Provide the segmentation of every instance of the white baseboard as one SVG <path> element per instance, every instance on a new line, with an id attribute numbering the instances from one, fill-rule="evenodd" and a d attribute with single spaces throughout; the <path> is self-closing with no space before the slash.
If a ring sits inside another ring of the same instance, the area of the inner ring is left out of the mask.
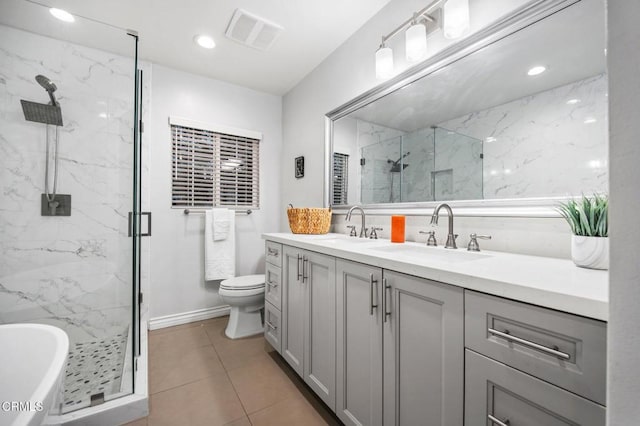
<path id="1" fill-rule="evenodd" d="M 228 305 L 218 307 L 202 309 L 193 311 L 152 318 L 149 321 L 149 330 L 154 330 L 179 325 L 214 318 L 229 315 L 230 309 Z"/>

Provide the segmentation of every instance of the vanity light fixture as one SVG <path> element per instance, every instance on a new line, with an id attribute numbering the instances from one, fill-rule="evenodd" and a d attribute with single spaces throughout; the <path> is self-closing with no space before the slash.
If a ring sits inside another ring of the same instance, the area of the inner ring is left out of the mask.
<path id="1" fill-rule="evenodd" d="M 215 42 L 212 37 L 205 35 L 198 35 L 194 37 L 194 41 L 200 46 L 207 49 L 212 49 L 216 46 Z"/>
<path id="2" fill-rule="evenodd" d="M 447 0 L 444 5 L 443 8 L 444 21 L 443 26 L 444 37 L 448 39 L 454 39 L 459 37 L 465 33 L 470 27 L 469 0 Z"/>
<path id="3" fill-rule="evenodd" d="M 73 15 L 66 11 L 62 9 L 54 8 L 50 8 L 49 11 L 54 17 L 62 21 L 71 23 L 75 21 L 75 19 Z"/>
<path id="4" fill-rule="evenodd" d="M 382 37 L 382 42 L 375 55 L 376 63 L 376 78 L 381 79 L 385 79 L 390 77 L 394 74 L 393 53 L 392 49 L 386 45 L 387 41 L 404 31 L 405 35 L 406 61 L 410 63 L 417 62 L 423 59 L 427 56 L 427 36 L 437 30 L 441 28 L 441 10 L 444 0 L 435 0 L 426 7 L 415 13 L 409 18 L 388 34 Z"/>
<path id="5" fill-rule="evenodd" d="M 527 73 L 527 75 L 531 76 L 535 76 L 541 74 L 546 71 L 546 67 L 544 66 L 533 66 Z"/>
<path id="6" fill-rule="evenodd" d="M 394 74 L 393 67 L 393 54 L 392 49 L 386 46 L 386 42 L 404 30 L 405 36 L 406 62 L 413 63 L 425 59 L 427 55 L 427 37 L 436 30 L 443 28 L 444 38 L 453 39 L 460 37 L 470 29 L 469 0 L 435 0 L 421 10 L 414 13 L 412 17 L 408 19 L 387 35 L 382 37 L 382 42 L 376 53 L 376 78 L 381 79 L 389 78 Z"/>

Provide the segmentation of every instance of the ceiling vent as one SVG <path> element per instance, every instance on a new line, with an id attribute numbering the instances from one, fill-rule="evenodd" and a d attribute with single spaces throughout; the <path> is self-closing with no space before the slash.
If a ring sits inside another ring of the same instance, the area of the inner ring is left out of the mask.
<path id="1" fill-rule="evenodd" d="M 240 9 L 236 9 L 226 30 L 225 35 L 229 38 L 240 43 L 258 50 L 266 51 L 274 42 L 284 28 L 279 25 Z"/>

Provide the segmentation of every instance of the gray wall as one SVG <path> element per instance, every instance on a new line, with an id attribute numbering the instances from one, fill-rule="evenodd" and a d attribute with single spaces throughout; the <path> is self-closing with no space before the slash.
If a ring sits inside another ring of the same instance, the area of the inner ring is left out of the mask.
<path id="1" fill-rule="evenodd" d="M 640 15 L 640 1 L 608 1 L 608 50 L 610 119 L 610 223 L 611 262 L 610 269 L 610 310 L 608 353 L 608 422 L 610 426 L 637 424 L 640 418 L 640 299 L 640 221 L 638 217 L 640 210 L 640 166 L 640 119 L 640 81 L 638 77 L 640 66 L 640 27 L 637 22 Z"/>

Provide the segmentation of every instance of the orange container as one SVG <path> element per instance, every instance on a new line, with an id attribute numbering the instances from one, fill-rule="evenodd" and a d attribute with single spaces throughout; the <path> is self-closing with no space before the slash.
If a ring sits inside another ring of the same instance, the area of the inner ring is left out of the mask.
<path id="1" fill-rule="evenodd" d="M 395 216 L 391 216 L 391 242 L 401 243 L 405 243 L 405 216 L 397 216 L 393 215 Z"/>

